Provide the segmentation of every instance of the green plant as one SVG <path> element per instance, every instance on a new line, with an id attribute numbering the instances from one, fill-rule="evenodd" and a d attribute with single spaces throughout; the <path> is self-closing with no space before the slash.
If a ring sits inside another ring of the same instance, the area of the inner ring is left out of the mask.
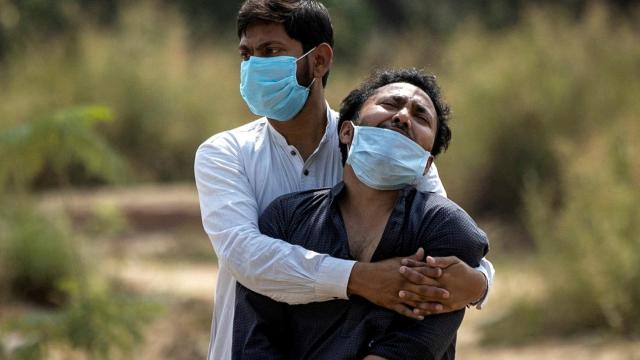
<path id="1" fill-rule="evenodd" d="M 159 305 L 132 296 L 127 294 L 117 293 L 104 289 L 82 293 L 80 288 L 73 291 L 73 299 L 61 318 L 62 338 L 69 342 L 71 346 L 97 357 L 108 359 L 113 351 L 125 354 L 130 353 L 143 338 L 142 330 L 145 324 L 153 318 L 160 310 Z"/>
<path id="2" fill-rule="evenodd" d="M 505 317 L 487 326 L 485 340 L 491 342 L 522 342 L 541 336 L 570 335 L 587 331 L 606 331 L 621 335 L 640 335 L 640 211 L 640 164 L 634 159 L 640 150 L 636 140 L 640 134 L 640 126 L 634 121 L 628 121 L 618 128 L 609 128 L 594 134 L 578 144 L 560 142 L 557 147 L 562 166 L 560 186 L 563 197 L 558 202 L 550 193 L 549 185 L 531 179 L 527 188 L 525 200 L 526 207 L 525 220 L 534 239 L 540 270 L 553 275 L 545 277 L 548 295 L 540 302 L 519 303 L 510 310 Z"/>
<path id="3" fill-rule="evenodd" d="M 561 163 L 556 148 L 558 141 L 576 143 L 604 128 L 622 126 L 640 113 L 637 95 L 640 91 L 640 47 L 632 45 L 637 42 L 637 32 L 629 22 L 622 21 L 604 6 L 591 6 L 585 10 L 584 16 L 578 21 L 550 8 L 529 9 L 520 25 L 504 32 L 487 32 L 470 22 L 468 26 L 456 33 L 442 54 L 442 70 L 437 72 L 443 83 L 444 93 L 453 106 L 453 137 L 451 147 L 437 162 L 448 191 L 467 208 L 481 216 L 497 216 L 508 221 L 518 221 L 528 174 L 535 173 L 541 183 L 548 185 L 557 184 L 560 180 Z M 551 195 L 557 198 L 564 196 L 551 188 Z M 473 181 L 469 181 L 469 174 L 473 174 Z"/>
<path id="4" fill-rule="evenodd" d="M 125 173 L 125 163 L 120 157 L 105 141 L 95 128 L 95 123 L 112 120 L 111 112 L 104 106 L 88 106 L 66 109 L 10 129 L 0 132 L 0 191 L 12 189 L 22 191 L 28 189 L 32 182 L 48 168 L 62 185 L 68 185 L 70 166 L 77 165 L 83 167 L 88 173 L 100 177 L 109 182 L 121 181 Z"/>
<path id="5" fill-rule="evenodd" d="M 33 312 L 12 320 L 5 324 L 4 332 L 16 334 L 24 339 L 23 344 L 14 351 L 29 354 L 32 359 L 46 358 L 48 348 L 57 344 L 67 344 L 73 348 L 83 352 L 91 358 L 109 359 L 118 354 L 117 358 L 127 357 L 143 339 L 143 327 L 163 309 L 159 304 L 131 294 L 113 291 L 108 288 L 87 287 L 80 281 L 70 281 L 65 285 L 70 297 L 69 304 L 57 311 L 43 311 Z M 18 353 L 14 353 L 14 358 L 24 358 Z"/>
<path id="6" fill-rule="evenodd" d="M 66 295 L 59 289 L 60 282 L 69 278 L 78 266 L 79 256 L 74 252 L 77 245 L 73 243 L 70 231 L 62 226 L 62 221 L 53 221 L 32 208 L 26 192 L 32 182 L 46 169 L 50 169 L 61 185 L 68 185 L 69 178 L 67 172 L 70 166 L 78 164 L 90 173 L 100 176 L 109 181 L 117 181 L 124 176 L 124 163 L 95 130 L 94 123 L 111 119 L 110 111 L 106 107 L 92 106 L 59 111 L 50 116 L 45 116 L 31 122 L 0 132 L 0 193 L 3 206 L 0 215 L 1 234 L 0 245 L 3 249 L 0 264 L 12 292 L 22 298 L 40 303 L 60 304 Z"/>
<path id="7" fill-rule="evenodd" d="M 53 222 L 24 205 L 14 204 L 13 208 L 5 207 L 0 214 L 2 220 L 8 228 L 3 233 L 0 242 L 2 249 L 0 262 L 7 286 L 11 293 L 22 299 L 42 304 L 60 304 L 64 301 L 66 296 L 59 286 L 64 281 L 72 277 L 78 258 L 68 232 L 58 223 Z"/>
<path id="8" fill-rule="evenodd" d="M 129 228 L 129 224 L 125 215 L 120 208 L 110 202 L 102 202 L 95 205 L 92 215 L 87 224 L 83 225 L 83 232 L 86 232 L 89 237 L 96 237 L 100 238 L 117 236 L 125 232 Z"/>

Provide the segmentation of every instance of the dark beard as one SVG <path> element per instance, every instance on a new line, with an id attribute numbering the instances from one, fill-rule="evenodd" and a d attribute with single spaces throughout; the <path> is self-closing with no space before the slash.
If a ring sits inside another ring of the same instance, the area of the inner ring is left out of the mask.
<path id="1" fill-rule="evenodd" d="M 312 81 L 313 81 L 313 74 L 309 74 L 309 64 L 308 57 L 305 57 L 303 67 L 301 68 L 302 72 L 298 74 L 297 75 L 298 84 L 305 87 L 309 87 L 310 86 Z"/>

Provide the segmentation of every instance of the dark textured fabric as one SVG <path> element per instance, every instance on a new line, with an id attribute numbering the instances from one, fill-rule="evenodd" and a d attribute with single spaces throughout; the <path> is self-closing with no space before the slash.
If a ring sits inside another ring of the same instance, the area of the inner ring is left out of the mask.
<path id="1" fill-rule="evenodd" d="M 455 335 L 464 315 L 464 310 L 431 316 L 422 321 L 410 319 L 372 304 L 356 295 L 349 300 L 338 300 L 300 305 L 279 303 L 237 284 L 233 340 L 233 359 L 361 359 L 369 353 L 392 359 L 451 359 L 455 357 Z M 429 256 L 456 256 L 474 268 L 488 251 L 488 242 L 485 234 L 461 208 L 451 201 L 436 194 L 419 192 L 411 186 L 401 191 L 378 246 L 373 255 L 372 261 L 413 254 L 419 247 L 423 247 Z M 339 258 L 351 259 L 345 227 L 336 200 L 344 187 L 342 182 L 331 189 L 311 190 L 282 196 L 269 205 L 260 218 L 261 233 L 322 253 L 326 253 Z"/>

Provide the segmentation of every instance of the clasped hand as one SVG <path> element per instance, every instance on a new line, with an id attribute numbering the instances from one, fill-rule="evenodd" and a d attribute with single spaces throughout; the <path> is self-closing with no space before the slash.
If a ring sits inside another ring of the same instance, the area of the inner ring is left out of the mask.
<path id="1" fill-rule="evenodd" d="M 446 257 L 427 257 L 425 260 L 424 251 L 421 247 L 414 255 L 406 258 L 394 258 L 374 263 L 356 263 L 350 276 L 348 289 L 349 295 L 358 295 L 365 298 L 375 304 L 389 309 L 408 317 L 421 320 L 428 315 L 448 312 L 461 309 L 480 298 L 486 289 L 486 281 L 484 275 L 454 256 Z"/>

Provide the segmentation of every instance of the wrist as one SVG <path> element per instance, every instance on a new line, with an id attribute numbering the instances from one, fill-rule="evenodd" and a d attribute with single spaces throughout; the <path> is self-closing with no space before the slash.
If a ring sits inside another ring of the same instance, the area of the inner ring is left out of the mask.
<path id="1" fill-rule="evenodd" d="M 473 298 L 474 300 L 469 304 L 473 306 L 474 306 L 481 302 L 485 297 L 488 291 L 488 280 L 486 276 L 483 272 L 474 269 L 475 277 L 478 279 L 476 280 L 478 284 L 482 284 L 478 288 L 479 291 L 477 291 Z"/>
<path id="2" fill-rule="evenodd" d="M 363 296 L 364 281 L 363 280 L 366 269 L 367 264 L 360 262 L 356 262 L 352 268 L 349 279 L 347 287 L 347 297 L 351 297 L 353 295 Z"/>

